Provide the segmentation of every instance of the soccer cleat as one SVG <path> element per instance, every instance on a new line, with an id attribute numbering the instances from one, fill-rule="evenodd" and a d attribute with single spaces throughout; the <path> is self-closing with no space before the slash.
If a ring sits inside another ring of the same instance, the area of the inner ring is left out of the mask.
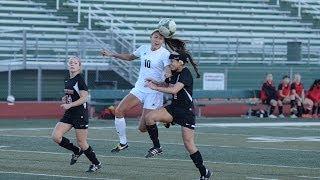
<path id="1" fill-rule="evenodd" d="M 281 114 L 277 117 L 281 118 L 285 118 L 286 117 L 282 114 Z"/>
<path id="2" fill-rule="evenodd" d="M 162 151 L 163 153 L 161 146 L 160 148 L 152 147 L 153 148 L 149 149 L 147 155 L 144 157 L 149 158 L 154 157 L 154 156 L 162 154 Z"/>
<path id="3" fill-rule="evenodd" d="M 88 170 L 85 172 L 90 172 L 88 173 L 94 172 L 100 169 L 101 169 L 102 166 L 100 162 L 98 165 L 92 164 L 90 165 Z"/>
<path id="4" fill-rule="evenodd" d="M 212 171 L 211 173 L 211 171 L 207 169 L 206 171 L 206 175 L 205 176 L 201 176 L 200 179 L 201 180 L 209 180 L 213 173 Z"/>
<path id="5" fill-rule="evenodd" d="M 112 153 L 116 153 L 122 151 L 120 150 L 124 150 L 128 148 L 128 143 L 124 144 L 119 143 L 115 148 L 111 150 Z"/>
<path id="6" fill-rule="evenodd" d="M 293 114 L 289 117 L 292 118 L 296 118 L 298 117 L 294 114 Z"/>
<path id="7" fill-rule="evenodd" d="M 76 163 L 78 159 L 83 153 L 83 152 L 79 147 L 80 151 L 79 149 L 79 154 L 72 154 L 71 160 L 70 161 L 70 165 L 72 165 Z"/>
<path id="8" fill-rule="evenodd" d="M 268 116 L 270 117 L 268 118 L 273 118 L 273 119 L 278 117 L 272 114 Z"/>

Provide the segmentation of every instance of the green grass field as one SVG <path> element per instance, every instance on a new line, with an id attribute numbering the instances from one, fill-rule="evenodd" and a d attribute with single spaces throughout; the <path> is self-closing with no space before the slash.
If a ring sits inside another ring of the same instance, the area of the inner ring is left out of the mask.
<path id="1" fill-rule="evenodd" d="M 88 174 L 84 172 L 89 167 L 89 161 L 82 155 L 76 165 L 70 166 L 69 161 L 71 153 L 59 147 L 51 140 L 50 135 L 55 124 L 56 120 L 0 120 L 0 179 L 6 180 L 17 179 L 112 179 L 162 180 L 171 179 L 191 180 L 200 178 L 197 171 L 184 148 L 181 137 L 180 127 L 176 126 L 167 129 L 161 126 L 159 132 L 164 154 L 151 159 L 144 159 L 145 152 L 152 146 L 147 134 L 137 132 L 137 121 L 127 121 L 127 132 L 129 140 L 129 149 L 117 154 L 110 153 L 110 149 L 118 142 L 112 121 L 91 120 L 89 131 L 89 142 L 94 149 L 103 165 L 101 170 L 93 174 Z M 214 179 L 291 179 L 320 179 L 320 120 L 280 120 L 228 118 L 219 119 L 198 119 L 196 141 L 205 161 L 207 167 L 214 170 Z M 74 141 L 74 130 L 66 135 Z"/>

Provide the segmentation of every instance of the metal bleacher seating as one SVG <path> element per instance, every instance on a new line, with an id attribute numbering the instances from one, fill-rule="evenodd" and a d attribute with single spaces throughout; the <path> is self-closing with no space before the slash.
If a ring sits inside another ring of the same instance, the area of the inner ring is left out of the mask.
<path id="1" fill-rule="evenodd" d="M 221 0 L 217 1 L 193 1 L 189 0 L 181 1 L 174 1 L 118 0 L 82 0 L 81 9 L 87 19 L 90 12 L 99 16 L 91 16 L 93 24 L 110 28 L 111 24 L 100 20 L 103 18 L 108 19 L 104 14 L 106 11 L 135 29 L 137 45 L 145 43 L 149 40 L 148 33 L 155 28 L 155 22 L 164 17 L 173 17 L 178 26 L 177 36 L 190 42 L 189 44 L 200 63 L 261 63 L 272 61 L 286 63 L 286 50 L 288 41 L 299 41 L 303 43 L 302 52 L 311 54 L 307 59 L 304 55 L 303 61 L 311 63 L 319 63 L 319 57 L 318 50 L 320 43 L 319 29 L 314 29 L 312 23 L 308 22 L 303 22 L 300 17 L 292 16 L 290 11 L 281 10 L 280 6 L 271 4 L 268 0 L 254 0 L 232 1 Z M 77 4 L 69 0 L 65 5 L 73 7 L 76 13 Z M 114 22 L 111 25 L 121 27 L 122 24 Z M 123 29 L 123 31 L 130 32 L 130 29 Z M 89 7 L 91 7 L 91 11 L 89 12 Z M 163 13 L 164 8 L 166 12 Z"/>

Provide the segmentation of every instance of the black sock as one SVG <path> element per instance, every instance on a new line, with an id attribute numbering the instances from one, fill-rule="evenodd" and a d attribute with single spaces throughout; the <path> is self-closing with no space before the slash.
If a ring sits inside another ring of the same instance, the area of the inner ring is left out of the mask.
<path id="1" fill-rule="evenodd" d="M 83 151 L 86 156 L 91 162 L 91 163 L 96 165 L 100 164 L 100 163 L 96 157 L 96 155 L 92 148 L 91 147 L 90 145 L 87 150 Z"/>
<path id="2" fill-rule="evenodd" d="M 276 106 L 271 106 L 270 109 L 270 114 L 269 112 L 270 115 L 273 114 L 275 107 Z"/>
<path id="3" fill-rule="evenodd" d="M 70 140 L 64 137 L 62 137 L 62 140 L 59 144 L 60 146 L 64 148 L 74 152 L 74 154 L 80 154 L 82 153 L 80 148 L 76 146 L 72 143 L 71 144 Z"/>
<path id="4" fill-rule="evenodd" d="M 298 112 L 297 116 L 300 117 L 302 116 L 303 111 L 303 107 L 302 106 L 298 106 L 297 108 Z"/>
<path id="5" fill-rule="evenodd" d="M 290 103 L 290 107 L 293 108 L 295 107 L 295 100 L 291 100 Z"/>
<path id="6" fill-rule="evenodd" d="M 312 114 L 315 114 L 316 112 L 317 107 L 315 106 L 313 106 L 312 109 Z"/>
<path id="7" fill-rule="evenodd" d="M 191 158 L 195 165 L 199 170 L 201 176 L 205 176 L 206 174 L 206 169 L 204 165 L 203 164 L 203 160 L 200 152 L 198 151 L 196 152 L 195 153 L 190 155 L 190 159 Z"/>
<path id="8" fill-rule="evenodd" d="M 320 114 L 320 106 L 318 106 L 317 110 L 317 114 Z"/>
<path id="9" fill-rule="evenodd" d="M 149 126 L 148 124 L 146 127 L 151 140 L 152 140 L 154 147 L 159 148 L 160 148 L 160 144 L 158 136 L 158 129 L 156 124 L 152 125 Z"/>
<path id="10" fill-rule="evenodd" d="M 283 114 L 283 106 L 278 106 L 279 114 Z"/>

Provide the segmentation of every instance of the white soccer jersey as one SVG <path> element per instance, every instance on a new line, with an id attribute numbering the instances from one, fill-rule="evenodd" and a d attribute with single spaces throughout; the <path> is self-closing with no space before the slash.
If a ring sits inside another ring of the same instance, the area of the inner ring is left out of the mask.
<path id="1" fill-rule="evenodd" d="M 147 87 L 145 87 L 146 82 L 144 81 L 148 78 L 154 79 L 154 80 L 159 82 L 164 80 L 164 67 L 170 64 L 171 63 L 169 59 L 170 53 L 168 50 L 163 47 L 159 48 L 158 50 L 154 51 L 151 50 L 151 45 L 142 45 L 133 53 L 135 56 L 140 58 L 141 62 L 139 76 L 137 81 L 134 87 L 141 91 L 147 93 L 153 93 L 157 92 Z"/>

